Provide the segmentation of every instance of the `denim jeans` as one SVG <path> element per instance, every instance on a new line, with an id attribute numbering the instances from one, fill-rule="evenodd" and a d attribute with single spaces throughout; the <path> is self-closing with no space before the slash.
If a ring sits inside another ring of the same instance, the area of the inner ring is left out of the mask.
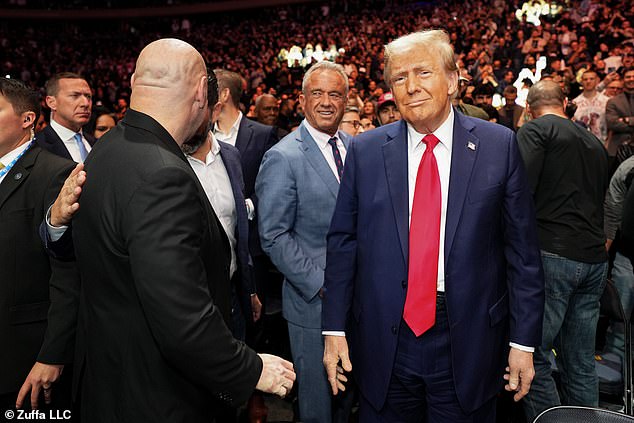
<path id="1" fill-rule="evenodd" d="M 535 350 L 534 356 L 535 376 L 529 392 L 524 401 L 524 408 L 528 421 L 532 421 L 541 411 L 560 404 L 590 406 L 598 406 L 598 379 L 596 374 L 594 354 L 596 332 L 600 306 L 599 301 L 603 291 L 607 275 L 607 262 L 596 264 L 579 262 L 542 250 L 542 260 L 545 277 L 545 290 L 546 294 L 543 326 L 542 345 Z M 553 347 L 556 352 L 556 359 L 560 375 L 561 398 L 557 391 L 549 360 Z"/>
<path id="2" fill-rule="evenodd" d="M 617 252 L 613 263 L 612 276 L 612 280 L 618 292 L 626 316 L 629 320 L 634 306 L 634 275 L 631 260 Z M 622 323 L 618 322 L 612 322 L 607 334 L 605 350 L 611 352 L 618 354 L 623 362 L 624 348 L 624 327 Z"/>

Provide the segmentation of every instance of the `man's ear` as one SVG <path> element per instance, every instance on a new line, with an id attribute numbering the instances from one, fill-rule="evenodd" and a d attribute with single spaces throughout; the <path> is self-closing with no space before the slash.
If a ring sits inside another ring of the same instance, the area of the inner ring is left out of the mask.
<path id="1" fill-rule="evenodd" d="M 199 104 L 200 109 L 204 108 L 207 103 L 207 77 L 203 75 L 200 79 L 196 89 L 195 99 Z"/>
<path id="2" fill-rule="evenodd" d="M 218 120 L 220 113 L 222 110 L 222 104 L 218 101 L 213 107 L 211 110 L 211 120 L 212 126 Z"/>
<path id="3" fill-rule="evenodd" d="M 35 113 L 31 111 L 27 111 L 27 112 L 22 113 L 21 117 L 22 119 L 22 128 L 25 129 L 32 127 L 36 124 L 36 115 Z"/>
<path id="4" fill-rule="evenodd" d="M 525 112 L 529 117 L 534 118 L 532 115 L 531 109 L 528 103 L 526 103 L 525 106 Z"/>
<path id="5" fill-rule="evenodd" d="M 459 77 L 458 72 L 449 72 L 447 76 L 448 82 L 448 95 L 451 99 L 455 95 L 458 90 L 459 86 Z"/>
<path id="6" fill-rule="evenodd" d="M 219 96 L 219 101 L 223 104 L 227 103 L 229 100 L 230 96 L 230 92 L 229 88 L 224 88 L 220 91 Z"/>
<path id="7" fill-rule="evenodd" d="M 56 97 L 47 95 L 45 98 L 46 105 L 52 110 L 55 111 L 56 109 Z"/>

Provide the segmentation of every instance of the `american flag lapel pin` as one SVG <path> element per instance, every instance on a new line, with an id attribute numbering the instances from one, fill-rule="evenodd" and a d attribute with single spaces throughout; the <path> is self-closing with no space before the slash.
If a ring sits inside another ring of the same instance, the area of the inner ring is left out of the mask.
<path id="1" fill-rule="evenodd" d="M 476 145 L 472 142 L 468 142 L 467 146 L 469 150 L 475 151 L 476 149 Z"/>

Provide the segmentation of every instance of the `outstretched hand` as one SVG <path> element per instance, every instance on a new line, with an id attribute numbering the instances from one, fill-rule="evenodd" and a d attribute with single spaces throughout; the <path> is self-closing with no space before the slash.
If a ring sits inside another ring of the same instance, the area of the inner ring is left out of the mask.
<path id="1" fill-rule="evenodd" d="M 79 163 L 65 181 L 51 209 L 50 224 L 55 227 L 66 226 L 71 222 L 73 216 L 79 208 L 79 198 L 81 194 L 82 188 L 86 180 L 86 173 L 83 169 L 84 165 Z"/>
<path id="2" fill-rule="evenodd" d="M 293 384 L 296 378 L 292 363 L 274 355 L 264 354 L 258 354 L 263 363 L 263 368 L 258 382 L 255 388 L 263 392 L 275 394 L 283 398 L 292 390 Z"/>

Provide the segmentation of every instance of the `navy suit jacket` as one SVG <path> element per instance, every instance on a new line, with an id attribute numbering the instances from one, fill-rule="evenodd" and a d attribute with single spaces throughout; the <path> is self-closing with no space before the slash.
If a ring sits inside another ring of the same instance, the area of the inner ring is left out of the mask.
<path id="1" fill-rule="evenodd" d="M 220 154 L 227 172 L 230 181 L 236 208 L 236 254 L 240 276 L 242 292 L 242 296 L 248 295 L 256 292 L 251 275 L 250 264 L 250 257 L 248 247 L 249 232 L 248 231 L 248 220 L 244 194 L 243 195 L 244 183 L 241 166 L 240 153 L 237 149 L 229 144 L 218 141 L 220 147 Z"/>
<path id="2" fill-rule="evenodd" d="M 243 116 L 240 123 L 235 147 L 240 151 L 243 177 L 245 186 L 244 191 L 245 198 L 250 198 L 256 207 L 256 215 L 257 213 L 257 199 L 255 193 L 255 182 L 264 153 L 274 145 L 278 140 L 275 128 L 271 126 L 265 125 L 247 118 Z M 258 236 L 257 219 L 253 219 L 249 224 L 249 250 L 252 255 L 259 255 L 263 254 Z"/>
<path id="3" fill-rule="evenodd" d="M 50 125 L 49 125 L 40 132 L 36 134 L 36 143 L 42 148 L 49 151 L 58 156 L 73 160 L 65 145 L 59 136 Z M 91 146 L 94 146 L 96 140 L 88 134 L 82 134 Z"/>
<path id="4" fill-rule="evenodd" d="M 544 297 L 544 285 L 532 199 L 514 133 L 505 127 L 455 113 L 445 233 L 445 290 L 450 332 L 454 381 L 459 403 L 465 412 L 471 412 L 495 395 L 502 387 L 509 341 L 528 346 L 540 346 Z M 409 225 L 407 125 L 403 120 L 362 134 L 353 140 L 348 151 L 341 185 L 329 234 L 322 319 L 324 330 L 345 330 L 350 347 L 354 375 L 365 397 L 379 410 L 384 404 L 391 375 L 407 289 Z"/>

